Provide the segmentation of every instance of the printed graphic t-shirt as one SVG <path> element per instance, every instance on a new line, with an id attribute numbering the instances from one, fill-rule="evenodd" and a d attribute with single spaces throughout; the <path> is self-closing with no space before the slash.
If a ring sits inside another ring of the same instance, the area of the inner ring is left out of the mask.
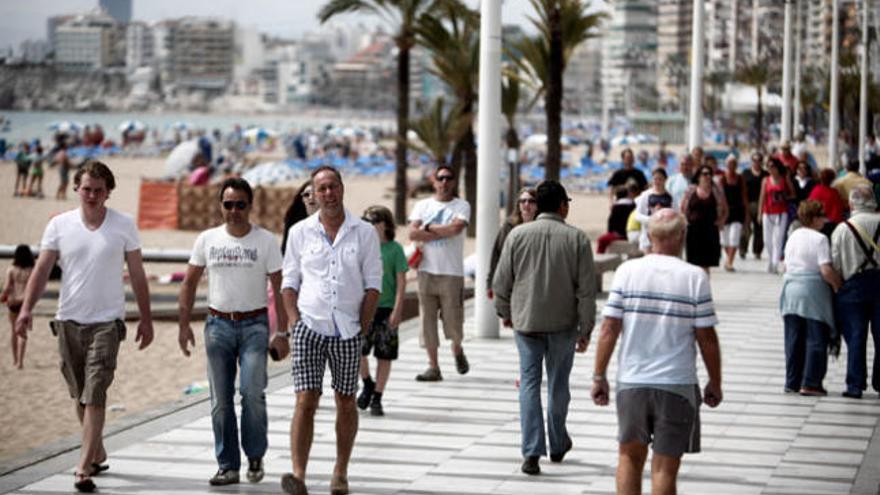
<path id="1" fill-rule="evenodd" d="M 282 259 L 280 249 L 272 234 L 258 226 L 252 224 L 250 232 L 240 239 L 229 234 L 224 225 L 202 232 L 196 240 L 189 264 L 206 268 L 209 282 L 208 301 L 210 307 L 223 312 L 244 312 L 266 307 L 267 303 L 266 278 L 268 274 L 280 271 L 282 266 Z"/>

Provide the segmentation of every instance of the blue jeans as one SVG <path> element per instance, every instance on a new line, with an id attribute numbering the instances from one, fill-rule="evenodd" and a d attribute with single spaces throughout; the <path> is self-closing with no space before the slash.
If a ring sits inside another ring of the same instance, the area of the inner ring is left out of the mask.
<path id="1" fill-rule="evenodd" d="M 560 454 L 565 451 L 569 439 L 566 426 L 566 421 L 570 399 L 569 380 L 578 335 L 576 331 L 557 333 L 528 333 L 514 332 L 520 361 L 520 383 L 519 396 L 521 431 L 521 449 L 524 457 L 543 456 L 547 454 L 541 396 L 542 368 L 546 364 L 547 376 L 547 432 L 549 439 L 551 453 Z"/>
<path id="2" fill-rule="evenodd" d="M 854 393 L 860 393 L 867 388 L 866 352 L 868 329 L 870 323 L 875 351 L 872 376 L 872 387 L 880 393 L 880 302 L 880 268 L 856 274 L 848 279 L 834 297 L 834 310 L 837 327 L 840 331 L 847 346 L 847 375 L 846 379 L 847 391 Z"/>
<path id="3" fill-rule="evenodd" d="M 212 408 L 211 412 L 215 446 L 215 453 L 220 469 L 239 470 L 241 466 L 237 421 L 234 404 L 236 372 L 241 366 L 240 387 L 242 416 L 241 421 L 241 445 L 249 459 L 262 458 L 267 450 L 267 418 L 265 392 L 267 380 L 268 316 L 264 314 L 259 316 L 239 321 L 233 321 L 211 316 L 207 317 L 204 335 L 207 356 Z"/>
<path id="4" fill-rule="evenodd" d="M 786 372 L 785 388 L 797 391 L 802 387 L 821 388 L 827 369 L 827 353 L 829 338 L 829 330 L 826 324 L 820 321 L 806 318 L 792 314 L 785 314 L 784 319 Z"/>

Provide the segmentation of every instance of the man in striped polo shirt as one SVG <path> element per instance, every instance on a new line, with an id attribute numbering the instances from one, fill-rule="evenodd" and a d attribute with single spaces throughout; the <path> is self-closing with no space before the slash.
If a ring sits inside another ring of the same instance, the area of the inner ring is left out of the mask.
<path id="1" fill-rule="evenodd" d="M 680 256 L 685 237 L 685 218 L 673 209 L 663 209 L 651 215 L 648 231 L 653 251 L 647 256 L 624 263 L 616 271 L 612 288 L 603 312 L 604 319 L 598 343 L 591 396 L 597 405 L 604 406 L 609 403 L 609 385 L 605 374 L 618 338 L 622 340 L 618 361 L 617 411 L 619 428 L 619 459 L 617 477 L 617 494 L 640 494 L 642 474 L 649 443 L 653 444 L 652 475 L 652 494 L 676 493 L 676 480 L 682 454 L 700 452 L 699 407 L 702 401 L 714 408 L 722 401 L 720 348 L 714 327 L 717 323 L 708 278 L 704 271 L 681 260 Z M 709 378 L 701 399 L 696 370 L 696 347 L 699 347 Z"/>

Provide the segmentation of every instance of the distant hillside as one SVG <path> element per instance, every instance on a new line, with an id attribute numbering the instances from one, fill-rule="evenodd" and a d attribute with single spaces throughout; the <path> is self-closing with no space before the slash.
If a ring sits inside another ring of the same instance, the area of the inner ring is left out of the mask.
<path id="1" fill-rule="evenodd" d="M 102 111 L 120 109 L 130 90 L 124 74 L 91 72 L 80 73 L 62 72 L 51 66 L 7 66 L 0 67 L 0 109 L 10 110 L 83 111 Z"/>

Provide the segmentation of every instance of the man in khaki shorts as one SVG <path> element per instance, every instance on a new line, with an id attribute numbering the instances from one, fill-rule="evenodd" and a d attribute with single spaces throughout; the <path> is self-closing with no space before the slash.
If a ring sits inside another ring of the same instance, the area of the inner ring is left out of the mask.
<path id="1" fill-rule="evenodd" d="M 700 452 L 700 432 L 699 409 L 701 401 L 714 408 L 722 401 L 720 348 L 714 327 L 717 323 L 707 273 L 680 259 L 686 229 L 683 215 L 671 209 L 661 209 L 651 216 L 648 229 L 652 252 L 639 259 L 628 261 L 618 268 L 603 313 L 604 319 L 597 347 L 591 396 L 597 405 L 604 406 L 609 403 L 609 385 L 605 374 L 618 338 L 623 342 L 619 355 L 616 399 L 617 403 L 619 454 L 617 477 L 617 493 L 623 495 L 640 494 L 643 467 L 647 457 L 648 443 L 653 447 L 651 494 L 676 494 L 676 481 L 682 454 Z M 695 358 L 699 347 L 709 379 L 702 396 L 699 392 Z"/>
<path id="2" fill-rule="evenodd" d="M 141 317 L 135 339 L 143 350 L 152 342 L 153 334 L 148 285 L 143 267 L 138 231 L 132 218 L 104 206 L 116 184 L 111 170 L 100 161 L 88 161 L 74 176 L 74 188 L 80 199 L 80 208 L 57 215 L 51 219 L 45 230 L 37 263 L 26 289 L 23 305 L 16 323 L 16 331 L 24 338 L 32 322 L 32 310 L 44 291 L 52 267 L 57 260 L 63 272 L 56 316 L 51 325 L 53 333 L 57 335 L 63 375 L 67 383 L 71 397 L 76 400 L 76 413 L 82 425 L 82 445 L 80 459 L 75 471 L 75 488 L 82 492 L 93 492 L 96 487 L 91 478 L 107 469 L 103 435 L 107 389 L 113 381 L 119 345 L 125 337 L 125 307 L 123 281 L 123 265 L 127 263 L 129 275 Z"/>
<path id="3" fill-rule="evenodd" d="M 410 222 L 409 237 L 414 242 L 421 243 L 423 257 L 418 268 L 418 290 L 422 320 L 421 346 L 426 349 L 429 365 L 426 371 L 416 376 L 416 381 L 441 381 L 442 377 L 438 361 L 439 340 L 437 324 L 438 310 L 442 321 L 445 338 L 452 341 L 452 349 L 458 373 L 463 374 L 469 372 L 469 365 L 462 348 L 463 330 L 463 263 L 464 231 L 470 219 L 470 206 L 467 201 L 455 196 L 456 188 L 456 178 L 451 168 L 443 165 L 436 169 L 433 176 L 434 196 L 418 202 L 414 207 L 409 217 Z"/>

